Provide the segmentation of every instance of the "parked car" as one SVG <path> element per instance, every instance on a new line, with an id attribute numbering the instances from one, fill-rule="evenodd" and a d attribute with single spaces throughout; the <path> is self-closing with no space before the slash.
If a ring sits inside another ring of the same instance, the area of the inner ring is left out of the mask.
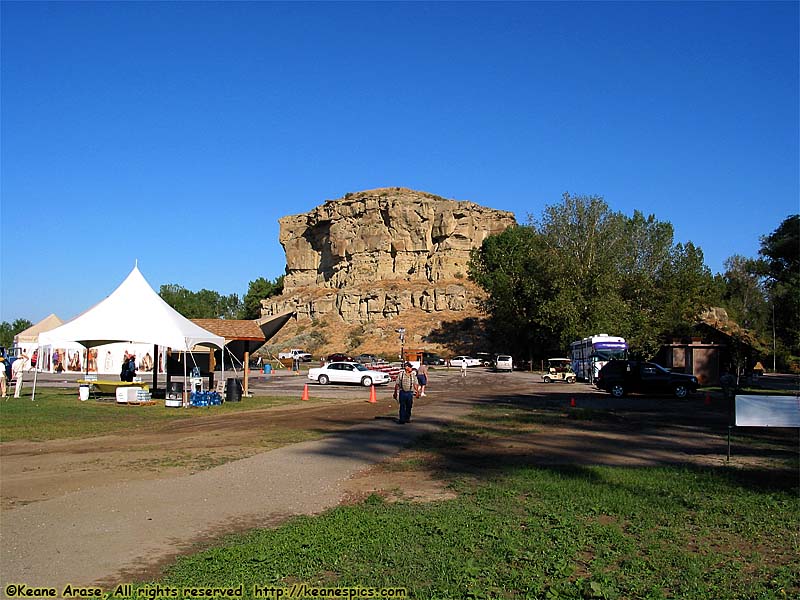
<path id="1" fill-rule="evenodd" d="M 457 356 L 450 359 L 449 365 L 453 367 L 461 367 L 462 363 L 466 363 L 467 368 L 468 367 L 480 366 L 484 363 L 480 359 L 474 358 L 467 356 Z"/>
<path id="2" fill-rule="evenodd" d="M 381 362 L 380 358 L 372 354 L 363 353 L 354 357 L 353 360 L 362 364 L 370 364 L 374 363 Z"/>
<path id="3" fill-rule="evenodd" d="M 480 362 L 482 366 L 494 368 L 494 360 L 495 356 L 489 353 L 483 352 L 476 352 L 475 356 Z"/>
<path id="4" fill-rule="evenodd" d="M 680 398 L 684 398 L 698 390 L 698 379 L 690 374 L 672 372 L 655 363 L 630 360 L 615 360 L 609 362 L 601 368 L 595 382 L 596 387 L 609 392 L 615 397 L 621 397 L 629 393 L 641 393 L 656 394 L 671 393 Z"/>
<path id="5" fill-rule="evenodd" d="M 374 385 L 380 385 L 389 383 L 392 379 L 387 373 L 371 370 L 359 363 L 355 362 L 332 362 L 323 366 L 309 369 L 308 374 L 308 379 L 315 381 L 322 385 L 330 383 L 351 383 L 358 384 L 368 387 Z"/>
<path id="6" fill-rule="evenodd" d="M 312 355 L 309 353 L 301 349 L 292 349 L 285 352 L 280 352 L 278 355 L 278 359 L 298 359 L 303 362 L 310 362 L 312 359 Z"/>
<path id="7" fill-rule="evenodd" d="M 423 363 L 427 365 L 436 366 L 446 365 L 446 361 L 438 355 L 434 353 L 423 352 Z"/>
<path id="8" fill-rule="evenodd" d="M 333 353 L 326 358 L 324 362 L 353 362 L 353 358 L 346 354 L 342 353 Z"/>
<path id="9" fill-rule="evenodd" d="M 504 371 L 513 372 L 513 358 L 509 355 L 497 355 L 493 362 L 495 371 Z"/>

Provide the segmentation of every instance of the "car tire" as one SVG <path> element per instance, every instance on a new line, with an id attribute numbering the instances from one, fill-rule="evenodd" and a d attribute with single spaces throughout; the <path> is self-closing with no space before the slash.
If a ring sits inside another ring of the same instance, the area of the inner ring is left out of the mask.
<path id="1" fill-rule="evenodd" d="M 576 382 L 576 378 L 574 377 L 570 377 L 566 379 L 567 383 L 572 384 Z"/>
<path id="2" fill-rule="evenodd" d="M 625 390 L 622 384 L 613 384 L 609 390 L 612 396 L 616 398 L 622 398 L 625 394 Z"/>
<path id="3" fill-rule="evenodd" d="M 688 388 L 684 385 L 679 384 L 675 386 L 674 391 L 675 396 L 680 399 L 684 399 L 688 396 L 689 392 Z"/>
<path id="4" fill-rule="evenodd" d="M 367 387 L 368 387 L 372 386 L 373 382 L 372 378 L 368 376 L 366 376 L 362 378 L 361 382 L 362 386 Z"/>
<path id="5" fill-rule="evenodd" d="M 322 385 L 325 385 L 329 383 L 329 379 L 328 376 L 324 375 L 320 375 L 318 379 L 318 383 Z"/>
<path id="6" fill-rule="evenodd" d="M 551 383 L 551 378 L 547 376 L 546 375 L 543 379 L 544 383 Z"/>

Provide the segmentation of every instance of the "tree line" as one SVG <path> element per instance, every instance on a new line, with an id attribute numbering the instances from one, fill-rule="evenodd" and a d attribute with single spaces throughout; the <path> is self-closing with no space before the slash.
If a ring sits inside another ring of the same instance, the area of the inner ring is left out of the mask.
<path id="1" fill-rule="evenodd" d="M 248 291 L 241 300 L 237 294 L 232 294 L 225 296 L 211 290 L 204 289 L 194 292 L 176 284 L 160 285 L 159 292 L 160 297 L 181 314 L 187 318 L 236 319 L 257 319 L 261 317 L 261 300 L 281 294 L 283 290 L 284 275 L 282 275 L 271 281 L 261 277 L 249 282 Z"/>
<path id="2" fill-rule="evenodd" d="M 735 255 L 726 260 L 724 274 L 713 275 L 705 264 L 702 250 L 690 242 L 675 243 L 673 225 L 637 211 L 630 217 L 610 209 L 602 197 L 564 194 L 560 203 L 546 206 L 538 219 L 528 214 L 528 222 L 488 238 L 471 255 L 469 275 L 486 293 L 483 307 L 488 316 L 489 334 L 499 347 L 520 357 L 544 358 L 553 353 L 562 354 L 572 341 L 600 332 L 625 337 L 639 355 L 652 358 L 667 337 L 689 335 L 704 308 L 724 307 L 732 320 L 754 332 L 766 349 L 774 325 L 777 351 L 784 365 L 800 352 L 798 331 L 800 291 L 800 221 L 797 214 L 789 217 L 772 233 L 762 238 L 759 259 Z"/>

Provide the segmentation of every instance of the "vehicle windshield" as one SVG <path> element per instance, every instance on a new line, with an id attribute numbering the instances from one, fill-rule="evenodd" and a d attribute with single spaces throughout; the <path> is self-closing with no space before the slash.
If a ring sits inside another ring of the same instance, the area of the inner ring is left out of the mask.
<path id="1" fill-rule="evenodd" d="M 365 365 L 360 364 L 356 364 L 355 366 L 357 370 L 362 371 L 368 371 L 369 369 L 364 366 Z"/>
<path id="2" fill-rule="evenodd" d="M 622 349 L 597 349 L 593 355 L 599 361 L 603 361 L 620 360 L 625 359 L 626 355 L 626 350 Z"/>

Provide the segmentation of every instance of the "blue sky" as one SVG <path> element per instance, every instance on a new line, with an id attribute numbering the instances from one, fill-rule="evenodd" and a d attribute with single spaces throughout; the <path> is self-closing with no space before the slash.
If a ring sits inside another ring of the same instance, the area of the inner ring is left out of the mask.
<path id="1" fill-rule="evenodd" d="M 603 196 L 612 209 L 630 214 L 636 209 L 674 225 L 676 242 L 691 241 L 702 248 L 711 271 L 721 272 L 727 256 L 756 256 L 760 237 L 771 232 L 799 207 L 798 2 L 759 3 L 243 3 L 23 3 L 1 3 L 0 160 L 0 321 L 39 320 L 52 312 L 68 320 L 112 292 L 139 259 L 139 268 L 156 291 L 163 283 L 244 296 L 250 280 L 280 276 L 286 263 L 278 238 L 278 217 L 309 211 L 326 200 L 377 187 L 402 186 L 514 212 L 521 223 L 565 193 Z"/>

